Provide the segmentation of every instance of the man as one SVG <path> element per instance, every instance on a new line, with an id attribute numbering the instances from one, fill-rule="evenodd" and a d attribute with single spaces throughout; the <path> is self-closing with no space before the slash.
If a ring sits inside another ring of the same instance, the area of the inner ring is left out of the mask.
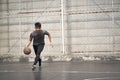
<path id="1" fill-rule="evenodd" d="M 45 35 L 47 35 L 51 46 L 53 47 L 51 39 L 51 37 L 50 33 L 45 30 L 42 30 L 41 27 L 41 23 L 40 22 L 36 22 L 35 25 L 35 30 L 30 34 L 30 38 L 27 43 L 26 46 L 26 47 L 30 47 L 29 46 L 31 43 L 33 39 L 33 48 L 36 56 L 34 62 L 33 67 L 32 65 L 32 70 L 35 70 L 36 66 L 36 65 L 39 61 L 39 67 L 41 67 L 41 60 L 40 55 L 44 47 L 45 43 L 44 39 L 45 37 Z"/>

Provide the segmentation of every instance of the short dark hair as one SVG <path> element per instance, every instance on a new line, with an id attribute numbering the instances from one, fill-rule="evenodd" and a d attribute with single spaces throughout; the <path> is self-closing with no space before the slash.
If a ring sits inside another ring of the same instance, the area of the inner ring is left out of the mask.
<path id="1" fill-rule="evenodd" d="M 35 28 L 41 28 L 41 23 L 40 22 L 36 22 L 35 24 Z"/>

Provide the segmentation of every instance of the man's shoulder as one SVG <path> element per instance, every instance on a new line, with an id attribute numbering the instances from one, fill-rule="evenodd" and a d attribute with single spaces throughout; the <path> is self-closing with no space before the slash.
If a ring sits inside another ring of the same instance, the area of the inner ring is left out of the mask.
<path id="1" fill-rule="evenodd" d="M 31 35 L 35 34 L 35 31 L 33 31 L 30 33 Z"/>
<path id="2" fill-rule="evenodd" d="M 42 32 L 46 32 L 46 30 L 42 30 Z"/>
<path id="3" fill-rule="evenodd" d="M 43 34 L 48 35 L 49 34 L 47 30 L 42 30 Z"/>

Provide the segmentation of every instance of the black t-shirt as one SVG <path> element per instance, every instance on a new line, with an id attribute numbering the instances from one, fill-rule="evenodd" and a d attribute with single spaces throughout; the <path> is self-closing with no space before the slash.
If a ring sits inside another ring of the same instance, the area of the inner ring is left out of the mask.
<path id="1" fill-rule="evenodd" d="M 40 30 L 40 33 L 38 33 L 34 31 L 30 34 L 30 41 L 34 40 L 33 41 L 33 45 L 40 45 L 40 44 L 44 45 L 45 43 L 44 39 L 45 35 L 48 35 L 48 32 L 45 30 Z"/>

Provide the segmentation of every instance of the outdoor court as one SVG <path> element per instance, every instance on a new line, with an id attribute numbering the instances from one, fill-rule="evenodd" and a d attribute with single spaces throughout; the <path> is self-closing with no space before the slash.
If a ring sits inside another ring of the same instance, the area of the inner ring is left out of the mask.
<path id="1" fill-rule="evenodd" d="M 38 68 L 34 71 L 31 70 L 31 67 L 32 63 L 1 63 L 0 66 L 0 80 L 120 80 L 120 62 L 118 61 L 84 61 L 82 62 L 44 62 L 41 68 L 42 69 Z"/>
<path id="2" fill-rule="evenodd" d="M 0 0 L 0 80 L 120 80 L 120 0 Z M 39 55 L 43 61 L 41 68 L 37 67 L 36 71 L 32 71 L 32 61 L 36 60 L 35 63 L 39 60 L 40 62 Z M 29 47 L 31 50 L 31 55 L 24 55 L 24 48 Z M 42 50 L 44 45 L 44 50 Z M 35 54 L 36 51 L 36 56 Z"/>

